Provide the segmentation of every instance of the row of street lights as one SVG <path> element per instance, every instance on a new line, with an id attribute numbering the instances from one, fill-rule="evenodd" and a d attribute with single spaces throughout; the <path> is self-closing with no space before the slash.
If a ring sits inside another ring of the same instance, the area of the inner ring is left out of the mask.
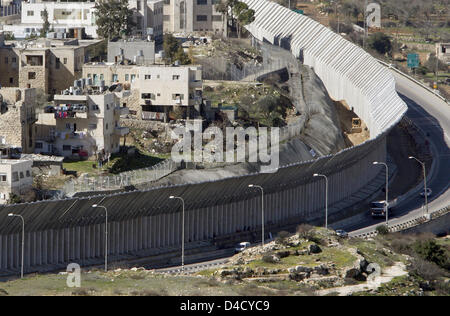
<path id="1" fill-rule="evenodd" d="M 183 210 L 182 213 L 182 271 L 184 271 L 185 255 L 185 202 L 182 197 L 174 196 L 170 196 L 169 199 L 179 199 L 182 203 Z M 108 271 L 108 211 L 106 206 L 95 204 L 91 208 L 103 208 L 105 212 L 105 272 Z M 19 217 L 22 222 L 22 242 L 21 271 L 21 278 L 23 278 L 24 272 L 24 246 L 25 220 L 20 214 L 9 213 L 7 217 Z M 249 188 L 257 188 L 261 190 L 262 233 L 262 245 L 264 248 L 265 238 L 265 233 L 264 229 L 265 225 L 264 220 L 264 187 L 250 183 Z M 389 204 L 388 199 L 389 169 L 387 164 L 382 162 L 373 162 L 374 165 L 384 165 L 386 169 L 386 199 L 385 201 L 386 225 L 388 225 L 388 208 Z M 324 177 L 326 186 L 325 189 L 325 228 L 328 228 L 328 187 L 329 183 L 326 175 L 315 173 L 313 177 Z M 426 172 L 426 168 L 425 163 L 413 156 L 410 156 L 409 159 L 413 159 L 422 165 L 424 180 L 424 193 L 426 208 L 426 212 L 428 215 L 428 208 Z"/>

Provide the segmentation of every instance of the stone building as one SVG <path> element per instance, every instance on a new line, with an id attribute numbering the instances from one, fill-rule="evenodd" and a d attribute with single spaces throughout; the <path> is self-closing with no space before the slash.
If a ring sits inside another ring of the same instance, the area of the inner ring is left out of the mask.
<path id="1" fill-rule="evenodd" d="M 450 65 L 450 43 L 437 43 L 436 46 L 436 53 L 438 57 L 439 61 L 440 60 L 448 65 Z"/>
<path id="2" fill-rule="evenodd" d="M 0 160 L 0 205 L 8 202 L 12 195 L 21 196 L 28 195 L 32 190 L 33 179 L 32 174 L 32 166 L 33 162 L 26 160 Z"/>
<path id="3" fill-rule="evenodd" d="M 98 40 L 63 40 L 37 39 L 39 40 L 17 41 L 12 41 L 0 46 L 0 69 L 4 75 L 0 76 L 0 85 L 9 87 L 18 86 L 22 88 L 33 88 L 42 89 L 45 93 L 54 94 L 71 86 L 76 79 L 80 78 L 81 74 L 82 65 L 90 59 L 92 53 L 102 42 Z"/>
<path id="4" fill-rule="evenodd" d="M 130 63 L 145 65 L 150 65 L 155 63 L 155 41 L 149 40 L 132 39 L 123 40 L 111 41 L 108 42 L 108 62 L 112 63 L 116 63 L 123 62 L 126 60 L 132 62 Z"/>
<path id="5" fill-rule="evenodd" d="M 37 124 L 38 136 L 36 149 L 35 153 L 54 154 L 59 156 L 70 157 L 76 155 L 87 158 L 99 153 L 106 155 L 116 153 L 120 151 L 121 138 L 127 135 L 129 131 L 128 128 L 120 126 L 120 116 L 128 114 L 128 108 L 121 107 L 120 100 L 126 96 L 128 92 L 101 92 L 100 90 L 95 93 L 89 93 L 86 88 L 84 91 L 76 91 L 72 94 L 55 95 L 54 98 L 55 105 L 53 113 L 43 113 L 39 115 L 39 119 Z"/>
<path id="6" fill-rule="evenodd" d="M 36 113 L 36 106 L 35 101 L 36 97 L 36 93 L 35 89 L 5 88 L 0 88 L 0 102 L 1 106 L 0 115 L 0 144 L 16 148 L 20 148 L 23 153 L 33 153 L 35 146 L 35 127 L 34 125 L 37 120 Z"/>
<path id="7" fill-rule="evenodd" d="M 176 109 L 183 113 L 181 118 L 192 118 L 198 116 L 201 111 L 203 85 L 202 76 L 202 68 L 199 66 L 171 66 L 157 65 L 149 66 L 127 65 L 122 65 L 111 63 L 97 63 L 83 65 L 83 77 L 93 78 L 95 80 L 103 80 L 105 85 L 109 86 L 117 83 L 121 83 L 125 86 L 129 86 L 132 92 L 133 100 L 128 100 L 127 107 L 135 114 L 137 118 L 145 120 L 157 120 L 167 122 L 170 118 L 169 114 Z"/>
<path id="8" fill-rule="evenodd" d="M 163 14 L 164 0 L 148 0 L 147 3 L 148 7 L 147 20 L 147 26 L 150 30 L 149 35 L 152 35 L 153 39 L 158 43 L 162 41 L 163 37 Z"/>
<path id="9" fill-rule="evenodd" d="M 165 0 L 164 5 L 164 32 L 185 32 L 189 33 L 196 32 L 202 32 L 226 35 L 227 30 L 225 17 L 219 12 L 215 11 L 215 6 L 220 0 Z"/>

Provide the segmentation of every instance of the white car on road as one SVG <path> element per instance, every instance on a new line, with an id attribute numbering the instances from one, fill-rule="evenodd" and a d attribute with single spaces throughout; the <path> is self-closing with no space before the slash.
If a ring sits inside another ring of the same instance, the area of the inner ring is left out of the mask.
<path id="1" fill-rule="evenodd" d="M 427 188 L 426 192 L 426 196 L 429 197 L 432 195 L 432 190 L 429 188 Z M 425 196 L 425 191 L 422 191 L 420 194 L 420 196 L 424 198 Z"/>

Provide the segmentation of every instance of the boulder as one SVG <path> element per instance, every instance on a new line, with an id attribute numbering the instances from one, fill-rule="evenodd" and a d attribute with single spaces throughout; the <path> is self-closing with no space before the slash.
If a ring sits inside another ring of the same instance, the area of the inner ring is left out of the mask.
<path id="1" fill-rule="evenodd" d="M 313 244 L 309 246 L 309 252 L 313 254 L 317 254 L 322 252 L 322 250 L 317 244 Z"/>
<path id="2" fill-rule="evenodd" d="M 296 281 L 302 281 L 308 278 L 309 278 L 310 274 L 308 273 L 290 273 L 289 276 L 290 279 Z"/>
<path id="3" fill-rule="evenodd" d="M 323 264 L 314 268 L 314 272 L 320 275 L 327 275 L 331 272 L 329 272 L 330 268 L 327 265 Z"/>
<path id="4" fill-rule="evenodd" d="M 355 268 L 351 268 L 345 272 L 345 278 L 353 279 L 359 281 L 366 281 L 367 279 L 367 277 L 362 273 L 360 269 Z"/>
<path id="5" fill-rule="evenodd" d="M 314 270 L 312 268 L 303 266 L 297 266 L 292 270 L 296 273 L 310 273 Z"/>

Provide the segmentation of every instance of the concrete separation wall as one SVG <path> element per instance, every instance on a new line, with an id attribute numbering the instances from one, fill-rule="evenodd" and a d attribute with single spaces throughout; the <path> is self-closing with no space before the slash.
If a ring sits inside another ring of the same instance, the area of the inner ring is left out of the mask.
<path id="1" fill-rule="evenodd" d="M 0 274 L 12 274 L 20 268 L 21 225 L 17 218 L 8 218 L 7 214 L 11 212 L 22 215 L 25 220 L 25 270 L 29 272 L 54 268 L 73 262 L 86 265 L 101 261 L 104 254 L 105 228 L 104 210 L 91 208 L 94 203 L 108 208 L 109 254 L 112 258 L 130 258 L 142 255 L 152 255 L 163 249 L 180 247 L 181 241 L 181 202 L 167 199 L 171 195 L 182 196 L 186 202 L 186 242 L 191 243 L 198 241 L 209 241 L 219 236 L 226 236 L 237 232 L 257 230 L 261 224 L 261 195 L 259 191 L 249 189 L 248 184 L 258 184 L 264 187 L 265 223 L 269 226 L 312 221 L 323 214 L 324 180 L 311 177 L 315 173 L 329 174 L 330 204 L 349 199 L 353 194 L 366 187 L 374 180 L 382 169 L 371 166 L 374 160 L 386 160 L 386 135 L 400 120 L 406 111 L 406 106 L 395 92 L 395 83 L 390 72 L 362 50 L 316 22 L 273 3 L 263 0 L 243 0 L 257 11 L 256 21 L 249 26 L 250 32 L 258 39 L 291 49 L 295 56 L 304 58 L 306 64 L 313 68 L 333 97 L 338 100 L 344 99 L 367 124 L 372 133 L 370 140 L 361 145 L 313 160 L 282 165 L 277 173 L 269 174 L 256 173 L 217 180 L 175 185 L 123 193 L 0 207 Z"/>

